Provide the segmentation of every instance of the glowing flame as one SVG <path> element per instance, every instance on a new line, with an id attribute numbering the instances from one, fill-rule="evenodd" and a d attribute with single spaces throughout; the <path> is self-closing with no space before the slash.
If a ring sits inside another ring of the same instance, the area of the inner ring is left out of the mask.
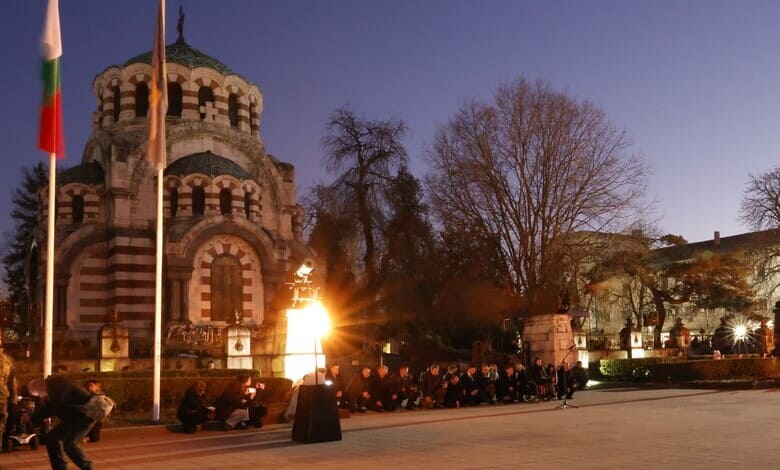
<path id="1" fill-rule="evenodd" d="M 295 381 L 317 368 L 325 367 L 326 359 L 322 349 L 321 338 L 327 335 L 330 329 L 330 322 L 327 312 L 320 302 L 315 301 L 308 304 L 303 309 L 287 309 L 287 342 L 285 360 L 285 377 Z"/>

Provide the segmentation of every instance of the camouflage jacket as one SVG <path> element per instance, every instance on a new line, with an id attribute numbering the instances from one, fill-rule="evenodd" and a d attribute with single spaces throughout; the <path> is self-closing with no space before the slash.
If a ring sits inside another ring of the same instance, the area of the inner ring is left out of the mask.
<path id="1" fill-rule="evenodd" d="M 0 403 L 15 403 L 17 394 L 16 390 L 14 372 L 14 363 L 10 356 L 0 351 Z"/>

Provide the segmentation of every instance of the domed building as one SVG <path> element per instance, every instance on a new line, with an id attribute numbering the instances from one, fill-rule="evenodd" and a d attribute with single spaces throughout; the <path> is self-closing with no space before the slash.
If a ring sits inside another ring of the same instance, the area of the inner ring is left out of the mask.
<path id="1" fill-rule="evenodd" d="M 163 336 L 169 324 L 222 325 L 240 321 L 247 326 L 259 326 L 276 313 L 273 301 L 302 259 L 310 255 L 302 239 L 302 208 L 296 203 L 294 167 L 267 154 L 259 130 L 264 97 L 259 88 L 224 64 L 185 43 L 180 28 L 178 41 L 166 47 L 168 84 L 167 163 L 164 173 L 164 255 Z M 151 51 L 98 73 L 92 86 L 98 104 L 92 120 L 92 132 L 84 148 L 81 164 L 60 173 L 57 184 L 55 275 L 55 360 L 59 354 L 56 345 L 66 341 L 96 341 L 98 332 L 114 314 L 129 331 L 131 350 L 147 351 L 151 348 L 154 317 L 156 188 L 156 173 L 147 162 L 149 97 Z M 47 191 L 40 194 L 46 211 Z"/>

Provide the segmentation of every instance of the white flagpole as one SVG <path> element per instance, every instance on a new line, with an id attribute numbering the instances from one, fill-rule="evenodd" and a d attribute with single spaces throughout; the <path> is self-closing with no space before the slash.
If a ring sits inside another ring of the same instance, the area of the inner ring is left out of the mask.
<path id="1" fill-rule="evenodd" d="M 44 331 L 44 340 L 43 373 L 44 378 L 48 377 L 52 372 L 53 340 L 53 315 L 54 293 L 54 274 L 55 226 L 56 204 L 55 200 L 56 186 L 56 155 L 53 151 L 50 155 L 50 162 L 48 196 L 47 251 L 46 281 Z"/>
<path id="2" fill-rule="evenodd" d="M 161 334 L 162 312 L 162 281 L 163 235 L 163 169 L 161 165 L 157 172 L 157 213 L 156 238 L 155 304 L 154 351 L 153 407 L 153 421 L 160 421 L 160 392 L 161 386 L 160 382 L 161 368 Z M 162 158 L 166 158 L 164 154 Z"/>

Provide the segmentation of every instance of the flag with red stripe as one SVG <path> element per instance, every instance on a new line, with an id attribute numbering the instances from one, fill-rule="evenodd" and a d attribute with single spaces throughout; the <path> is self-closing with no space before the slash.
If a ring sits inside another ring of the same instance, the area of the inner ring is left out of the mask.
<path id="1" fill-rule="evenodd" d="M 63 127 L 61 93 L 61 77 L 60 58 L 62 54 L 58 0 L 49 0 L 42 39 L 44 93 L 40 119 L 39 140 L 38 145 L 40 149 L 50 153 L 54 153 L 60 158 L 65 157 L 64 132 Z"/>

